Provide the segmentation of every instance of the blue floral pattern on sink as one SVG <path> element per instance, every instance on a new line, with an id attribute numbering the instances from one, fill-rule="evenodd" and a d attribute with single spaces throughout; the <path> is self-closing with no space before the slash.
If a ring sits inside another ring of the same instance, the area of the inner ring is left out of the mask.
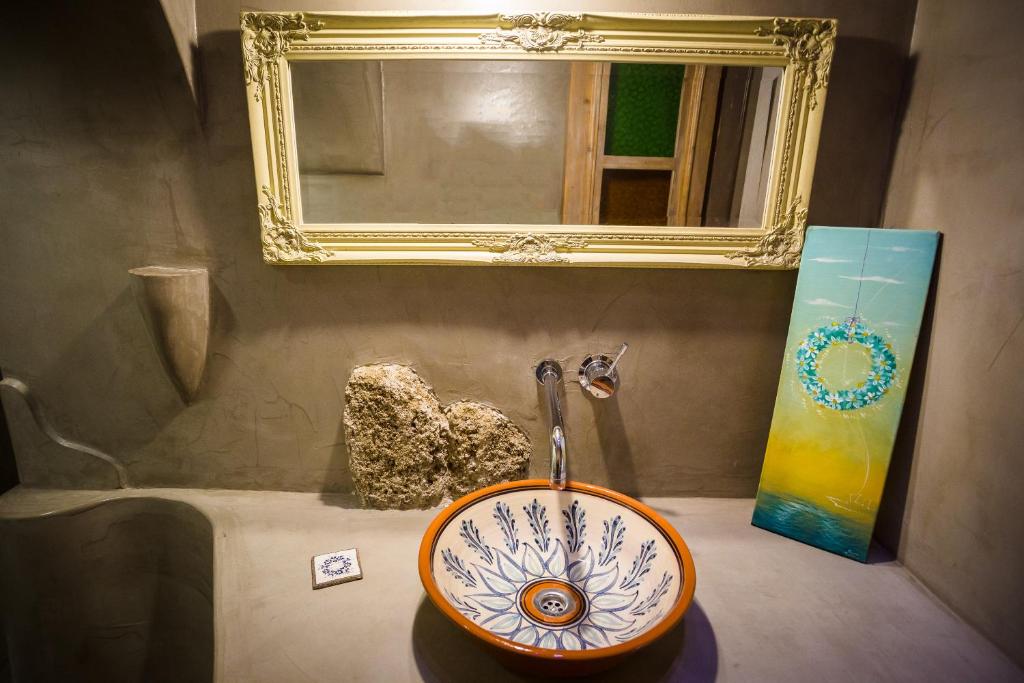
<path id="1" fill-rule="evenodd" d="M 451 605 L 469 619 L 489 631 L 519 643 L 547 649 L 580 650 L 609 647 L 636 637 L 660 621 L 672 604 L 680 580 L 679 569 L 667 570 L 664 560 L 654 569 L 666 542 L 652 524 L 636 524 L 647 528 L 632 528 L 620 513 L 598 520 L 589 518 L 584 496 L 549 514 L 548 507 L 535 497 L 515 511 L 505 500 L 476 506 L 452 521 L 458 530 L 458 538 L 447 537 L 456 542 L 440 549 L 441 565 L 452 580 L 447 580 L 442 592 Z M 583 597 L 578 615 L 562 624 L 540 623 L 523 605 L 525 591 L 544 581 L 569 584 Z M 489 509 L 494 520 L 479 519 Z M 615 513 L 614 505 L 604 505 L 605 512 Z M 563 529 L 552 528 L 558 522 Z"/>

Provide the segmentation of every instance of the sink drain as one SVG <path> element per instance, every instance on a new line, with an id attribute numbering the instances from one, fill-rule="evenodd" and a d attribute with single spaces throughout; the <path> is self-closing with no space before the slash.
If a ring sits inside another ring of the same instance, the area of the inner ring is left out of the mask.
<path id="1" fill-rule="evenodd" d="M 579 589 L 567 582 L 555 579 L 541 579 L 525 586 L 520 595 L 520 603 L 526 616 L 538 624 L 549 626 L 563 626 L 571 624 L 583 616 L 585 604 L 584 595 Z"/>
<path id="2" fill-rule="evenodd" d="M 560 587 L 555 588 L 549 588 L 539 592 L 534 596 L 533 601 L 534 605 L 538 610 L 546 615 L 553 617 L 560 617 L 568 610 L 572 610 L 576 608 L 576 600 L 570 592 Z"/>

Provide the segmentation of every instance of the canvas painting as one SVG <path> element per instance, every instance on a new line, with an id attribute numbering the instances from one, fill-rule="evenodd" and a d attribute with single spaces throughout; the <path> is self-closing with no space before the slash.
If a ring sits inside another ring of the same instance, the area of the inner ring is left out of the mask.
<path id="1" fill-rule="evenodd" d="M 811 227 L 807 231 L 780 381 L 753 518 L 754 525 L 859 561 L 866 560 L 905 396 L 938 243 L 938 232 L 908 230 Z"/>

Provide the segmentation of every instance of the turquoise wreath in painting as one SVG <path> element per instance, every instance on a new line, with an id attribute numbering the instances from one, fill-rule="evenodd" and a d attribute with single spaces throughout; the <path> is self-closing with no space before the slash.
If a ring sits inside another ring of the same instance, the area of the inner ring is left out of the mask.
<path id="1" fill-rule="evenodd" d="M 800 383 L 809 396 L 818 404 L 830 409 L 844 411 L 860 409 L 879 401 L 894 382 L 896 369 L 896 358 L 889 343 L 853 317 L 841 323 L 836 321 L 816 329 L 801 343 L 796 352 L 797 370 Z M 820 354 L 832 347 L 849 343 L 862 345 L 870 351 L 871 367 L 864 380 L 852 388 L 832 390 L 825 386 L 819 376 Z"/>

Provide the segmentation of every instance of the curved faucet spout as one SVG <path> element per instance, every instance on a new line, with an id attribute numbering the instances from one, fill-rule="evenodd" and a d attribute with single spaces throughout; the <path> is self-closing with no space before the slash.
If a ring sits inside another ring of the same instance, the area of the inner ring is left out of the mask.
<path id="1" fill-rule="evenodd" d="M 552 428 L 551 437 L 551 455 L 550 482 L 550 488 L 557 490 L 564 490 L 566 486 L 566 444 L 564 432 L 560 426 L 556 426 Z"/>
<path id="2" fill-rule="evenodd" d="M 566 486 L 566 460 L 567 446 L 564 427 L 558 394 L 558 386 L 562 379 L 562 371 L 558 362 L 550 359 L 542 362 L 536 367 L 536 375 L 539 382 L 545 387 L 550 416 L 551 431 L 550 438 L 551 455 L 550 464 L 550 488 L 557 490 L 564 490 Z"/>

